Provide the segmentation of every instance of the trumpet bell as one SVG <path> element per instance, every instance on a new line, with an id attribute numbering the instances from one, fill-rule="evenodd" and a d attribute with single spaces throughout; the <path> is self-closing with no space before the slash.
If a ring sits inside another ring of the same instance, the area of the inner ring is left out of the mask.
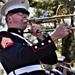
<path id="1" fill-rule="evenodd" d="M 68 8 L 62 4 L 60 5 L 58 5 L 58 7 L 56 11 L 56 15 L 58 16 L 61 15 L 59 16 L 63 15 L 67 15 L 68 13 Z M 63 23 L 63 18 L 57 18 L 57 23 L 59 24 Z M 67 18 L 66 16 L 65 19 Z"/>

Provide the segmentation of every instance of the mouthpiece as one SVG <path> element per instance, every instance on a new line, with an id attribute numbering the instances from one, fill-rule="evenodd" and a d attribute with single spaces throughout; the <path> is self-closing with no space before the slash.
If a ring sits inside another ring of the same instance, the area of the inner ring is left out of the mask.
<path id="1" fill-rule="evenodd" d="M 28 20 L 23 20 L 23 22 L 29 24 L 27 25 L 32 25 L 33 20 L 30 20 L 26 19 Z"/>
<path id="2" fill-rule="evenodd" d="M 28 20 L 23 20 L 24 23 L 28 22 L 26 21 Z"/>

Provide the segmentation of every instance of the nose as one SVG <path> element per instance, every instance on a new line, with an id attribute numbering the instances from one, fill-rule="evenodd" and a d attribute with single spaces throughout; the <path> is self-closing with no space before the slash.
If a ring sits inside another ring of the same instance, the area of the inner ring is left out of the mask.
<path id="1" fill-rule="evenodd" d="M 28 18 L 28 15 L 26 14 L 23 15 L 24 18 Z"/>

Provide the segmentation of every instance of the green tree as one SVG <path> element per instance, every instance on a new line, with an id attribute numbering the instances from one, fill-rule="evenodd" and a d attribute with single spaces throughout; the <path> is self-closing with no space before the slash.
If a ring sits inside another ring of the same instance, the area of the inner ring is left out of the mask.
<path id="1" fill-rule="evenodd" d="M 0 0 L 0 2 L 6 3 L 5 2 L 7 1 L 5 0 Z"/>
<path id="2" fill-rule="evenodd" d="M 74 11 L 75 0 L 41 0 L 43 1 L 38 0 L 38 2 L 34 0 L 30 1 L 32 0 L 29 0 L 31 4 L 29 5 L 32 7 L 37 8 L 37 10 L 35 16 L 39 16 L 38 17 L 44 13 L 41 13 L 41 10 L 45 10 L 50 12 L 49 13 L 51 16 L 56 15 L 56 12 L 58 5 L 63 4 L 66 9 L 68 12 L 65 14 L 72 14 Z M 69 61 L 75 60 L 75 56 L 74 55 L 75 51 L 74 48 L 75 50 L 74 42 L 75 38 L 74 40 L 74 31 L 72 31 L 72 33 L 68 36 L 62 39 L 62 44 L 61 53 L 66 56 L 66 61 L 71 62 Z M 74 25 L 73 26 L 73 21 L 71 18 L 72 23 L 71 23 L 73 27 Z M 65 12 L 61 13 L 64 14 L 64 13 Z M 58 13 L 58 15 L 59 15 L 59 14 Z M 60 47 L 59 46 L 59 48 L 60 48 Z"/>

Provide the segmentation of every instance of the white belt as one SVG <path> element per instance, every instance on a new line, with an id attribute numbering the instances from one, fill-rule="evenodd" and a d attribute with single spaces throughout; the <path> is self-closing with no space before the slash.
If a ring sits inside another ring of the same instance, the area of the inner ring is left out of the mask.
<path id="1" fill-rule="evenodd" d="M 23 74 L 24 73 L 28 73 L 33 71 L 42 70 L 41 66 L 39 65 L 32 65 L 30 66 L 24 67 L 14 70 L 14 71 L 13 73 L 13 71 L 8 74 L 9 75 L 14 75 L 14 73 L 15 72 L 16 75 Z"/>

